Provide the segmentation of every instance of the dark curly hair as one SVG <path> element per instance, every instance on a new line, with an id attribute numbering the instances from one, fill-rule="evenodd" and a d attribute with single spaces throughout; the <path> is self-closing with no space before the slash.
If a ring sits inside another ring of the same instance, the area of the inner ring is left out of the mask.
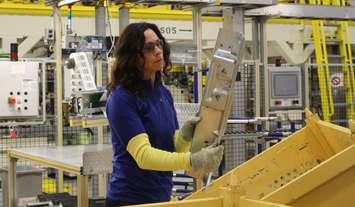
<path id="1" fill-rule="evenodd" d="M 144 57 L 143 52 L 143 48 L 145 43 L 145 39 L 144 32 L 148 29 L 153 30 L 158 37 L 163 41 L 163 56 L 165 63 L 163 70 L 164 74 L 171 65 L 170 56 L 170 47 L 163 36 L 158 28 L 155 24 L 144 22 L 137 23 L 132 23 L 127 26 L 124 30 L 120 36 L 119 40 L 115 46 L 114 56 L 116 59 L 111 70 L 111 78 L 108 87 L 110 93 L 116 86 L 121 85 L 125 87 L 133 93 L 141 95 L 144 94 L 145 90 L 142 81 L 144 73 L 143 68 L 139 64 L 139 58 Z M 161 74 L 157 72 L 155 81 L 161 81 Z"/>

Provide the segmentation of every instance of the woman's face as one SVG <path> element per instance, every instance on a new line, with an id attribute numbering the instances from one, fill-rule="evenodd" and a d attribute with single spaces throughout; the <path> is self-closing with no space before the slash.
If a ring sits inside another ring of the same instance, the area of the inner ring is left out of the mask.
<path id="1" fill-rule="evenodd" d="M 162 40 L 160 40 L 154 31 L 150 29 L 148 29 L 144 32 L 145 40 L 145 44 L 143 48 L 144 60 L 144 66 L 143 64 L 145 80 L 146 79 L 151 79 L 155 77 L 156 72 L 162 70 L 165 64 L 165 62 L 163 56 L 163 44 Z"/>

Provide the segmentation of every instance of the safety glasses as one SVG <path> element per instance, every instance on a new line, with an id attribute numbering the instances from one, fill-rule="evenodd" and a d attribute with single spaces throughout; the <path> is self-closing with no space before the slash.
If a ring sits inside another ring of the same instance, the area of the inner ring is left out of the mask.
<path id="1" fill-rule="evenodd" d="M 147 52 L 151 52 L 155 50 L 155 47 L 158 47 L 159 49 L 163 49 L 164 42 L 161 40 L 159 39 L 154 42 L 148 42 L 144 44 L 143 49 L 143 50 Z"/>

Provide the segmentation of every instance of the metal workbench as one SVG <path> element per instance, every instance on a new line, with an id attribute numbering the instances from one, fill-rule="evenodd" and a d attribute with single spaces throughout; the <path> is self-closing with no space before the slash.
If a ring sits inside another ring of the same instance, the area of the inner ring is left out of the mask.
<path id="1" fill-rule="evenodd" d="M 21 159 L 28 160 L 42 165 L 72 173 L 77 175 L 77 185 L 78 207 L 87 207 L 88 205 L 87 175 L 104 174 L 109 174 L 112 170 L 112 147 L 108 144 L 100 144 L 98 145 L 87 145 L 65 146 L 59 146 L 53 147 L 49 146 L 45 147 L 21 148 L 15 148 L 8 150 L 8 167 L 9 201 L 9 206 L 16 206 L 16 184 L 15 186 L 16 179 L 15 173 L 16 160 Z"/>

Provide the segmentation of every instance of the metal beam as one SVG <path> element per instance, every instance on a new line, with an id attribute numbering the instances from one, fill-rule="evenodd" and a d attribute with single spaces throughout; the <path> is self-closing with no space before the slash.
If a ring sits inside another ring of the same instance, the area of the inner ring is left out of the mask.
<path id="1" fill-rule="evenodd" d="M 126 27 L 127 26 L 128 26 L 130 19 L 130 14 L 129 10 L 130 10 L 128 7 L 124 6 L 119 8 L 119 34 L 121 34 Z"/>
<path id="2" fill-rule="evenodd" d="M 278 4 L 276 5 L 266 7 L 247 10 L 245 13 L 246 16 L 261 16 L 272 17 L 289 18 L 312 19 L 318 19 L 339 20 L 355 20 L 355 7 L 350 6 L 342 7 L 337 6 L 315 5 L 310 5 L 288 4 Z"/>
<path id="3" fill-rule="evenodd" d="M 193 42 L 196 49 L 197 60 L 197 64 L 194 69 L 194 79 L 196 80 L 194 84 L 194 99 L 195 103 L 200 103 L 202 99 L 202 92 L 203 94 L 202 88 L 203 90 L 202 83 L 202 27 L 201 10 L 201 6 L 197 5 L 193 7 Z"/>
<path id="4" fill-rule="evenodd" d="M 221 0 L 220 3 L 226 5 L 242 6 L 245 7 L 259 7 L 264 6 L 273 5 L 277 3 L 277 0 Z"/>
<path id="5" fill-rule="evenodd" d="M 106 9 L 103 4 L 101 4 L 95 7 L 95 33 L 96 35 L 105 37 L 106 35 Z"/>
<path id="6" fill-rule="evenodd" d="M 277 3 L 277 1 L 275 0 L 222 0 L 218 1 L 214 0 L 158 0 L 160 1 L 152 0 L 132 0 L 134 1 L 129 1 L 127 2 L 133 3 L 148 4 L 173 4 L 175 3 L 187 5 L 194 4 L 206 4 L 227 5 L 242 6 L 247 7 L 254 7 L 267 6 L 272 5 Z M 114 0 L 115 3 L 128 3 L 124 0 Z"/>

